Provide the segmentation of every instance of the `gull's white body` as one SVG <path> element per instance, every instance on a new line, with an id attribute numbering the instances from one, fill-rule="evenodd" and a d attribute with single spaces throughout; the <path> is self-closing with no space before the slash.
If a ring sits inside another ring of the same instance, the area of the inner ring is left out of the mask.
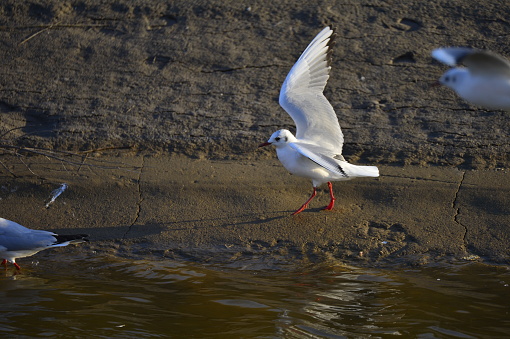
<path id="1" fill-rule="evenodd" d="M 448 48 L 440 48 L 433 51 L 432 56 L 439 61 L 451 66 L 456 66 L 463 63 L 466 67 L 457 67 L 450 69 L 442 75 L 438 82 L 454 90 L 460 97 L 469 102 L 476 105 L 491 109 L 495 109 L 510 110 L 510 63 L 504 58 L 494 53 L 467 48 L 453 47 Z"/>
<path id="2" fill-rule="evenodd" d="M 315 195 L 317 187 L 322 184 L 328 182 L 331 198 L 330 205 L 325 209 L 332 209 L 334 202 L 332 187 L 330 181 L 348 180 L 357 177 L 376 177 L 380 175 L 376 166 L 359 166 L 350 164 L 342 157 L 343 137 L 337 117 L 332 106 L 323 94 L 329 76 L 330 48 L 332 44 L 333 31 L 327 26 L 312 41 L 292 68 L 285 80 L 280 91 L 279 103 L 293 119 L 296 125 L 296 136 L 286 129 L 275 132 L 266 143 L 260 144 L 263 146 L 271 144 L 275 146 L 278 158 L 286 169 L 295 175 L 311 179 L 314 188 L 314 192 L 308 201 L 298 210 L 294 214 L 300 213 Z"/>
<path id="3" fill-rule="evenodd" d="M 13 263 L 19 270 L 19 267 L 16 263 L 16 259 L 33 255 L 42 250 L 54 247 L 66 246 L 71 243 L 76 243 L 83 242 L 86 235 L 60 236 L 52 232 L 41 230 L 32 230 L 14 222 L 0 217 L 0 258 Z M 62 241 L 59 237 L 65 237 L 67 241 Z"/>
<path id="4" fill-rule="evenodd" d="M 334 180 L 333 177 L 339 180 L 343 180 L 344 178 L 331 172 L 311 161 L 293 148 L 288 144 L 276 148 L 276 151 L 278 158 L 282 164 L 288 171 L 297 176 L 311 179 L 314 186 L 318 187 L 319 186 L 327 181 Z M 296 141 L 289 141 L 292 142 L 297 142 L 297 138 Z"/>
<path id="5" fill-rule="evenodd" d="M 376 167 L 372 166 L 361 166 L 353 165 L 345 161 L 341 155 L 332 155 L 330 161 L 331 170 L 318 164 L 302 153 L 316 149 L 320 152 L 320 148 L 313 144 L 308 144 L 299 140 L 293 136 L 291 132 L 287 130 L 281 130 L 276 132 L 269 140 L 277 138 L 278 135 L 286 137 L 288 141 L 283 143 L 271 142 L 275 146 L 278 158 L 282 164 L 288 171 L 297 176 L 311 179 L 314 187 L 317 187 L 329 181 L 338 181 L 349 180 L 356 177 L 378 177 L 378 171 Z"/>

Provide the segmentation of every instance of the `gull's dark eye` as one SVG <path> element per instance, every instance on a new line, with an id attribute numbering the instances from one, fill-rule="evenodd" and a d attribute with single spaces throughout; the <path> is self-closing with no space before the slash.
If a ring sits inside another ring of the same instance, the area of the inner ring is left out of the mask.
<path id="1" fill-rule="evenodd" d="M 278 142 L 281 138 L 280 137 L 276 137 L 275 140 L 276 141 Z"/>
<path id="2" fill-rule="evenodd" d="M 449 82 L 449 78 L 450 80 L 449 76 L 446 76 L 445 79 L 446 82 Z"/>

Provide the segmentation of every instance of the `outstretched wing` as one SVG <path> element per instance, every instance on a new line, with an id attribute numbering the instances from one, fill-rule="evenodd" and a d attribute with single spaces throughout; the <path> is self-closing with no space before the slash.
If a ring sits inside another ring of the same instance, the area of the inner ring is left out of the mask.
<path id="1" fill-rule="evenodd" d="M 318 34 L 304 51 L 287 76 L 280 91 L 279 103 L 292 118 L 296 125 L 296 137 L 304 141 L 320 145 L 334 153 L 341 154 L 343 143 L 343 137 L 337 117 L 332 106 L 323 94 L 329 76 L 331 56 L 331 48 L 333 44 L 334 33 L 330 27 L 326 27 Z"/>

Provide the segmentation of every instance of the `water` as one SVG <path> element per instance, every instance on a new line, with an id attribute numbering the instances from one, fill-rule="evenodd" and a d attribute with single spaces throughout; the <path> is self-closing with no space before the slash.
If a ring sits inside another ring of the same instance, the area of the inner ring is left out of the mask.
<path id="1" fill-rule="evenodd" d="M 485 265 L 474 263 L 410 269 L 372 269 L 326 264 L 290 265 L 270 270 L 247 270 L 170 260 L 131 260 L 114 257 L 75 258 L 59 252 L 57 262 L 54 254 L 42 255 L 22 260 L 23 274 L 13 275 L 12 268 L 0 276 L 0 337 L 5 338 L 47 337 L 102 338 L 385 338 L 395 337 L 416 338 L 506 338 L 510 336 L 510 272 L 507 267 Z"/>

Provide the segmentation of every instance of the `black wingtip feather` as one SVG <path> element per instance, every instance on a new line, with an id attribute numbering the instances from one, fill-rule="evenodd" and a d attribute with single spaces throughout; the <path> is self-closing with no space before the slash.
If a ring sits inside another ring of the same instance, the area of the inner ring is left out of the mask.
<path id="1" fill-rule="evenodd" d="M 85 234 L 77 234 L 75 235 L 57 235 L 53 236 L 57 239 L 57 244 L 75 240 L 88 241 L 90 240 L 86 239 L 89 235 Z"/>
<path id="2" fill-rule="evenodd" d="M 344 176 L 344 177 L 348 178 L 349 177 L 342 167 L 339 165 L 338 164 L 338 168 L 340 171 Z"/>
<path id="3" fill-rule="evenodd" d="M 331 26 L 329 26 L 330 28 L 333 32 L 329 39 L 329 41 L 327 45 L 328 46 L 327 59 L 327 65 L 328 67 L 331 66 L 332 62 L 332 58 L 333 48 L 336 44 L 336 37 L 337 35 L 334 28 Z"/>

